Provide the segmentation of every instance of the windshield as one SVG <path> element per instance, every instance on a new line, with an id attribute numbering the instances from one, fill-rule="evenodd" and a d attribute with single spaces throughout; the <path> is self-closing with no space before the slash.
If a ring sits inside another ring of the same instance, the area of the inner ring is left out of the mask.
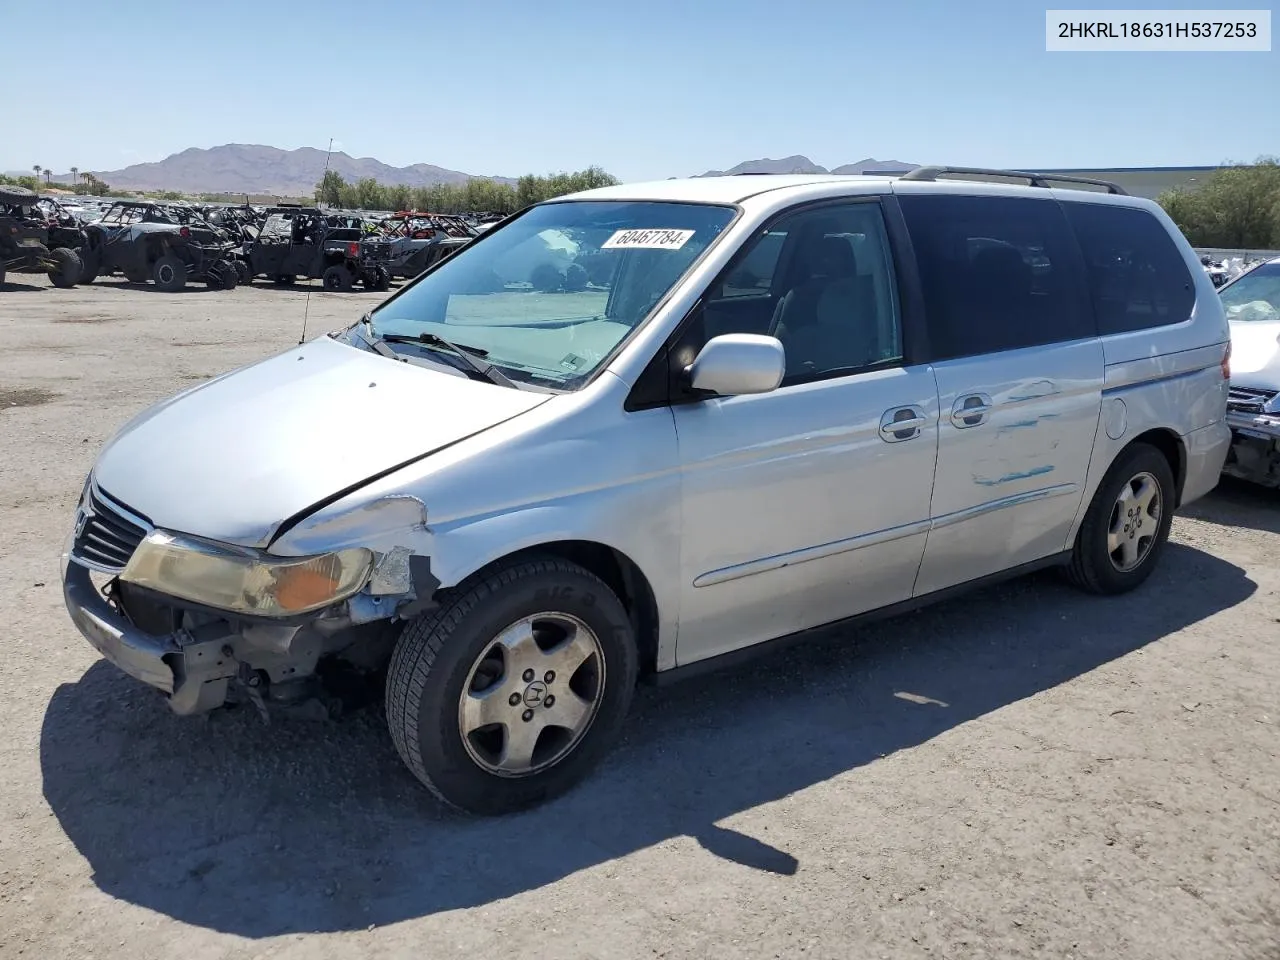
<path id="1" fill-rule="evenodd" d="M 660 202 L 571 201 L 537 205 L 503 228 L 465 247 L 370 315 L 374 336 L 416 337 L 427 333 L 484 353 L 485 359 L 513 379 L 540 380 L 562 390 L 577 387 L 637 327 L 735 216 L 732 207 Z"/>
<path id="2" fill-rule="evenodd" d="M 1271 262 L 1256 267 L 1223 289 L 1220 295 L 1229 321 L 1280 321 L 1280 262 Z"/>

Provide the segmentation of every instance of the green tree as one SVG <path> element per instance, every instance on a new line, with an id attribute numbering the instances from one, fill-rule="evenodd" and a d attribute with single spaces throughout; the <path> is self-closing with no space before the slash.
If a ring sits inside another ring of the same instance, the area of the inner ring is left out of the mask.
<path id="1" fill-rule="evenodd" d="M 428 186 L 412 188 L 402 185 L 384 185 L 369 177 L 350 185 L 336 172 L 328 171 L 316 186 L 315 198 L 318 203 L 351 209 L 378 210 L 413 209 L 447 214 L 468 213 L 488 213 L 509 214 L 528 205 L 568 193 L 616 184 L 619 180 L 595 166 L 577 172 L 522 176 L 514 185 L 485 178 L 473 178 L 462 184 L 435 183 Z"/>
<path id="2" fill-rule="evenodd" d="M 379 209 L 383 207 L 383 190 L 374 178 L 363 178 L 356 184 L 354 207 L 358 209 Z"/>
<path id="3" fill-rule="evenodd" d="M 1212 174 L 1198 190 L 1176 189 L 1161 195 L 1157 200 L 1193 245 L 1242 249 L 1257 248 L 1280 248 L 1280 160 L 1274 157 L 1263 157 L 1254 164 L 1225 166 Z"/>
<path id="4" fill-rule="evenodd" d="M 315 198 L 317 203 L 335 206 L 339 205 L 341 201 L 342 191 L 346 184 L 340 174 L 332 170 L 327 170 L 317 185 L 315 193 Z"/>
<path id="5" fill-rule="evenodd" d="M 412 203 L 410 187 L 404 185 L 393 185 L 388 187 L 386 192 L 387 208 L 396 211 L 408 209 Z"/>

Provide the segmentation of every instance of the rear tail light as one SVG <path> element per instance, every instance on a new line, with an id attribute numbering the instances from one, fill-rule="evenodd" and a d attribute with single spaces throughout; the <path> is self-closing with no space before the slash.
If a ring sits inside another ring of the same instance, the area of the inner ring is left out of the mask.
<path id="1" fill-rule="evenodd" d="M 1229 340 L 1226 345 L 1221 363 L 1221 368 L 1223 379 L 1229 381 L 1231 376 L 1231 367 L 1230 362 L 1232 351 L 1232 346 Z"/>
<path id="2" fill-rule="evenodd" d="M 356 242 L 350 242 L 348 245 L 348 253 L 351 258 L 358 258 L 359 252 L 359 244 Z"/>
<path id="3" fill-rule="evenodd" d="M 182 226 L 180 229 L 180 235 L 184 238 L 189 238 L 191 234 L 190 233 L 190 229 L 186 226 Z"/>

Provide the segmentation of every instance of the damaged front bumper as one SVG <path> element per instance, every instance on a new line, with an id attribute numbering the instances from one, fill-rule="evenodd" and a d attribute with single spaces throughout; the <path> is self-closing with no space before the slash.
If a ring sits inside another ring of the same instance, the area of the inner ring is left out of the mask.
<path id="1" fill-rule="evenodd" d="M 367 589 L 329 608 L 288 621 L 239 618 L 144 591 L 141 596 L 112 576 L 100 585 L 89 568 L 73 560 L 70 542 L 60 561 L 65 605 L 76 628 L 98 652 L 123 672 L 164 694 L 172 711 L 181 715 L 200 714 L 220 707 L 239 692 L 265 714 L 268 704 L 289 704 L 309 699 L 316 691 L 316 668 L 324 656 L 340 655 L 363 669 L 378 669 L 389 653 L 392 636 L 387 628 L 431 606 L 436 579 L 430 575 L 428 559 L 397 551 L 383 556 Z M 388 587 L 378 577 L 394 582 L 409 578 L 417 589 L 406 596 L 373 595 L 368 590 Z"/>
<path id="2" fill-rule="evenodd" d="M 229 683 L 238 674 L 240 662 L 228 654 L 229 642 L 236 636 L 230 624 L 211 632 L 206 630 L 201 638 L 186 630 L 160 636 L 149 634 L 136 627 L 108 601 L 93 582 L 88 569 L 72 562 L 64 555 L 62 565 L 64 600 L 71 618 L 85 639 L 109 661 L 130 676 L 166 694 L 172 709 L 179 714 L 201 713 L 221 705 L 226 701 Z"/>
<path id="3" fill-rule="evenodd" d="M 1274 488 L 1280 488 L 1280 414 L 1237 410 L 1228 410 L 1226 420 L 1232 431 L 1232 443 L 1222 472 L 1226 475 Z"/>

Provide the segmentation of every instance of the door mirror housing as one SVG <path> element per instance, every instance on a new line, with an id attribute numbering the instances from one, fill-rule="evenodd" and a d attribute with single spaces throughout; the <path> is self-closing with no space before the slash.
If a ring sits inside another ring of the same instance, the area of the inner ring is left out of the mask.
<path id="1" fill-rule="evenodd" d="M 696 391 L 705 391 L 722 396 L 731 396 L 772 392 L 779 386 L 785 374 L 785 352 L 782 343 L 775 337 L 752 334 L 724 334 L 711 338 L 684 372 L 690 387 Z"/>

